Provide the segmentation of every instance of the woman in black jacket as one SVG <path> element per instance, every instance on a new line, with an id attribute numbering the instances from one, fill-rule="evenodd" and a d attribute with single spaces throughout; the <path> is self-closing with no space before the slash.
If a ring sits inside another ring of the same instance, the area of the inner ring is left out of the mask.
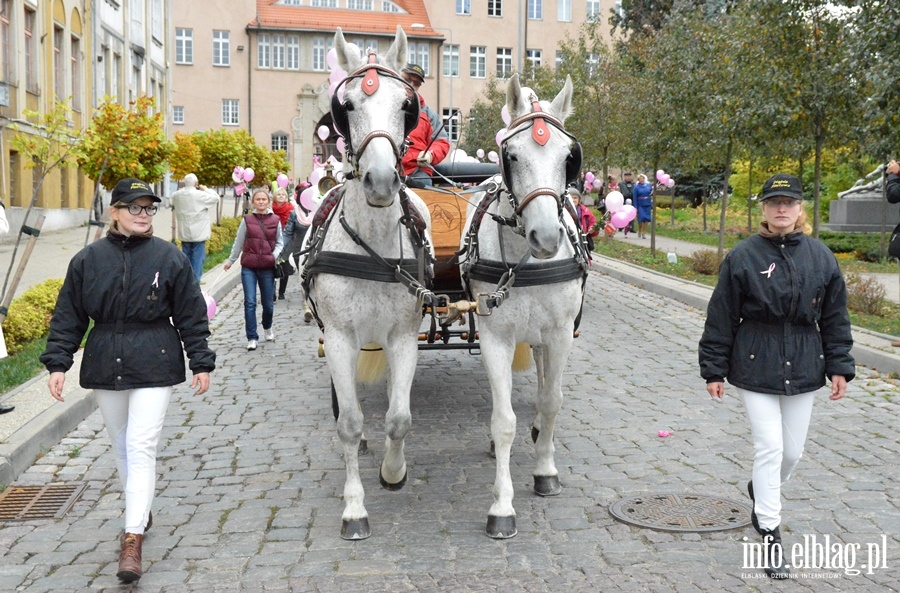
<path id="1" fill-rule="evenodd" d="M 788 480 L 803 452 L 815 394 L 831 378 L 831 400 L 841 399 L 856 370 L 850 352 L 852 340 L 845 285 L 836 260 L 826 246 L 805 234 L 809 230 L 802 204 L 802 187 L 799 178 L 779 173 L 765 182 L 760 198 L 763 216 L 759 233 L 746 239 L 731 250 L 720 267 L 718 283 L 709 303 L 705 329 L 699 345 L 699 364 L 711 398 L 722 400 L 725 378 L 742 395 L 752 429 L 755 453 L 752 478 L 747 488 L 755 506 L 751 518 L 764 543 L 768 560 L 767 574 L 773 578 L 789 578 L 780 540 L 781 485 Z"/>
<path id="2" fill-rule="evenodd" d="M 198 396 L 208 390 L 210 373 L 215 367 L 215 354 L 207 345 L 209 333 L 206 305 L 188 259 L 170 242 L 152 236 L 152 221 L 159 201 L 148 184 L 137 179 L 124 179 L 112 191 L 111 224 L 107 237 L 86 247 L 72 258 L 52 316 L 46 350 L 39 358 L 50 373 L 49 393 L 61 402 L 65 378 L 91 320 L 95 323 L 86 343 L 80 374 L 80 386 L 95 390 L 95 398 L 102 413 L 113 448 L 125 495 L 125 526 L 117 575 L 124 582 L 133 582 L 142 576 L 141 553 L 143 536 L 152 524 L 151 508 L 155 491 L 157 446 L 173 386 L 185 381 L 183 342 L 193 373 L 192 387 Z"/>

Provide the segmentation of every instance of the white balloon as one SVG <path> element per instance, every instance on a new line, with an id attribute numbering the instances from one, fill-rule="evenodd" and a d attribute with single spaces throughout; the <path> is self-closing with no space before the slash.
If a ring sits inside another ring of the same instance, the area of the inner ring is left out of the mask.
<path id="1" fill-rule="evenodd" d="M 494 163 L 498 162 L 499 158 L 497 152 L 493 150 L 491 150 L 488 154 L 488 159 L 489 161 Z"/>
<path id="2" fill-rule="evenodd" d="M 505 103 L 501 110 L 501 118 L 506 127 L 508 126 L 511 120 L 511 119 L 508 107 Z"/>
<path id="3" fill-rule="evenodd" d="M 617 212 L 624 207 L 624 197 L 622 193 L 616 190 L 615 190 L 606 195 L 605 202 L 607 211 L 613 213 Z"/>

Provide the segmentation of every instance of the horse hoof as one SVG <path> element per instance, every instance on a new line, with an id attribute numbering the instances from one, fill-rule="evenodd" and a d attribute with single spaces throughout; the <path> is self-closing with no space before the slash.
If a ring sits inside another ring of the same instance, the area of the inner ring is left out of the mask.
<path id="1" fill-rule="evenodd" d="M 368 444 L 366 439 L 361 439 L 359 445 L 358 453 L 361 455 L 364 455 L 368 453 Z"/>
<path id="2" fill-rule="evenodd" d="M 506 539 L 511 538 L 517 535 L 516 520 L 515 515 L 503 517 L 489 515 L 486 528 L 486 534 L 493 539 Z"/>
<path id="3" fill-rule="evenodd" d="M 379 472 L 380 483 L 383 488 L 389 491 L 398 491 L 402 489 L 405 485 L 407 481 L 408 473 L 409 472 L 405 472 L 403 476 L 399 482 L 393 484 L 386 481 L 382 473 Z"/>
<path id="4" fill-rule="evenodd" d="M 535 493 L 541 496 L 555 496 L 560 494 L 562 490 L 558 476 L 536 476 L 534 478 L 534 489 Z"/>
<path id="5" fill-rule="evenodd" d="M 531 436 L 533 443 L 537 443 L 536 442 L 539 436 L 540 432 L 536 427 L 532 427 L 531 432 Z"/>
<path id="6" fill-rule="evenodd" d="M 367 516 L 362 518 L 354 520 L 342 520 L 341 538 L 345 540 L 361 540 L 369 538 L 371 533 Z"/>

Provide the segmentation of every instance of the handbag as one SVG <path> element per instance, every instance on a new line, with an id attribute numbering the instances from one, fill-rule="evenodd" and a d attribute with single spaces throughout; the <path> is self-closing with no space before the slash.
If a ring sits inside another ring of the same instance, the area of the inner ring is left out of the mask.
<path id="1" fill-rule="evenodd" d="M 893 230 L 890 236 L 890 239 L 888 247 L 888 254 L 896 258 L 900 259 L 900 224 L 898 224 Z"/>
<path id="2" fill-rule="evenodd" d="M 281 259 L 276 263 L 275 272 L 275 278 L 283 278 L 288 277 L 294 274 L 296 270 L 289 260 Z"/>

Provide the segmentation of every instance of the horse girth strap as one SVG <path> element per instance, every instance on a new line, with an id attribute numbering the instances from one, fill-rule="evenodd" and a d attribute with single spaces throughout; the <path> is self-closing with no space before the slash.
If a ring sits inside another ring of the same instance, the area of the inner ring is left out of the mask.
<path id="1" fill-rule="evenodd" d="M 572 259 L 532 263 L 518 266 L 515 272 L 514 287 L 540 286 L 560 283 L 583 278 L 586 274 L 583 266 L 577 261 Z M 467 277 L 472 280 L 477 280 L 494 283 L 499 283 L 510 270 L 509 266 L 503 262 L 479 259 L 467 272 Z"/>
<path id="2" fill-rule="evenodd" d="M 378 266 L 374 259 L 367 255 L 352 254 L 340 252 L 324 251 L 319 253 L 309 269 L 309 274 L 329 274 L 386 283 L 399 282 L 396 272 L 398 268 L 409 274 L 416 274 L 418 270 L 418 259 L 408 259 L 384 258 L 383 261 L 391 267 Z"/>

